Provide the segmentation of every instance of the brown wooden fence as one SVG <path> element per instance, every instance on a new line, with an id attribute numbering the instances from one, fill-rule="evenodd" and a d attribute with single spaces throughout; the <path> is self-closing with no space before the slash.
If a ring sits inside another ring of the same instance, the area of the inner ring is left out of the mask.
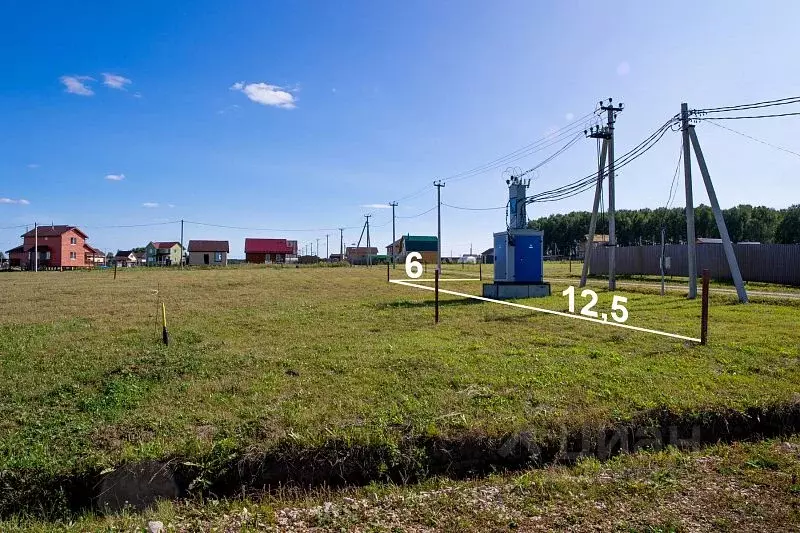
<path id="1" fill-rule="evenodd" d="M 789 245 L 777 244 L 734 244 L 734 250 L 744 281 L 763 282 L 800 286 L 800 244 Z M 659 260 L 662 251 L 659 245 L 618 247 L 616 255 L 617 275 L 660 275 Z M 708 268 L 713 279 L 732 279 L 722 245 L 717 243 L 701 243 L 696 246 L 697 272 Z M 687 245 L 666 245 L 665 252 L 670 267 L 664 271 L 667 275 L 688 276 Z M 609 248 L 603 246 L 593 248 L 590 269 L 590 275 L 608 275 Z"/>

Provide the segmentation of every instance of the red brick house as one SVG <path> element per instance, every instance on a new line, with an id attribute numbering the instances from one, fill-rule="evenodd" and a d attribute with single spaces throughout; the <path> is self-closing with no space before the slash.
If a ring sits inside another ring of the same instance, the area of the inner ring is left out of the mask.
<path id="1" fill-rule="evenodd" d="M 37 239 L 37 229 L 31 230 L 22 235 L 23 245 L 8 251 L 11 265 L 31 270 L 35 268 L 36 255 L 38 251 L 38 269 L 58 269 L 87 268 L 95 265 L 90 259 L 94 257 L 97 251 L 86 243 L 87 235 L 76 227 L 64 225 L 52 225 L 38 227 L 38 249 L 36 249 Z"/>
<path id="2" fill-rule="evenodd" d="M 14 248 L 7 251 L 6 254 L 8 256 L 9 266 L 12 267 L 20 267 L 24 253 L 24 246 L 20 245 L 20 246 Z"/>
<path id="3" fill-rule="evenodd" d="M 245 238 L 245 254 L 247 263 L 281 263 L 286 262 L 286 258 L 297 254 L 296 245 L 296 241 L 288 241 L 285 239 L 273 239 Z"/>

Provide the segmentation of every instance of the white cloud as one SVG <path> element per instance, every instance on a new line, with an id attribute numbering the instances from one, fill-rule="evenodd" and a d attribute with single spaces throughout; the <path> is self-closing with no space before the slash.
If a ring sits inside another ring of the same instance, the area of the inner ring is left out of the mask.
<path id="1" fill-rule="evenodd" d="M 0 197 L 0 204 L 10 204 L 29 205 L 30 203 L 28 200 L 24 199 L 14 199 L 10 198 Z"/>
<path id="2" fill-rule="evenodd" d="M 377 203 L 373 204 L 366 204 L 359 206 L 363 208 L 386 209 L 391 208 L 391 205 L 387 204 L 384 204 Z"/>
<path id="3" fill-rule="evenodd" d="M 141 98 L 142 96 L 143 95 L 139 92 L 134 92 L 132 96 L 135 98 Z"/>
<path id="4" fill-rule="evenodd" d="M 94 95 L 94 91 L 84 82 L 95 81 L 94 79 L 88 76 L 61 76 L 60 81 L 65 87 L 65 92 L 85 96 L 90 96 Z"/>
<path id="5" fill-rule="evenodd" d="M 109 174 L 105 176 L 105 179 L 111 181 L 121 181 L 125 179 L 125 178 L 124 174 Z"/>
<path id="6" fill-rule="evenodd" d="M 566 121 L 570 121 L 574 120 L 574 115 L 572 112 L 568 112 L 567 114 L 566 112 L 565 119 Z"/>
<path id="7" fill-rule="evenodd" d="M 244 93 L 251 101 L 264 105 L 273 106 L 287 109 L 291 109 L 295 107 L 295 98 L 293 94 L 284 88 L 266 83 L 254 83 L 246 84 L 243 82 L 236 82 L 229 89 Z"/>
<path id="8" fill-rule="evenodd" d="M 109 73 L 102 73 L 103 79 L 103 84 L 110 88 L 122 90 L 126 90 L 125 86 L 132 83 L 131 80 L 122 76 Z"/>
<path id="9" fill-rule="evenodd" d="M 40 167 L 40 165 L 35 163 L 31 163 L 25 166 L 30 169 L 35 169 Z"/>
<path id="10" fill-rule="evenodd" d="M 617 74 L 621 76 L 624 76 L 630 73 L 630 65 L 627 61 L 623 61 L 617 65 Z"/>
<path id="11" fill-rule="evenodd" d="M 155 208 L 159 207 L 159 203 L 153 202 L 146 202 L 142 204 L 142 207 L 149 208 Z"/>
<path id="12" fill-rule="evenodd" d="M 169 209 L 170 208 L 174 208 L 175 206 L 175 204 L 168 204 Z"/>

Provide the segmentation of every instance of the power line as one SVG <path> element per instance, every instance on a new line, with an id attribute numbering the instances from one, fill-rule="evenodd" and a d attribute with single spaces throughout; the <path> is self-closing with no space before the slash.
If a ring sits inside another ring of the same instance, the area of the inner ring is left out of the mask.
<path id="1" fill-rule="evenodd" d="M 570 141 L 548 157 L 536 165 L 515 177 L 523 177 L 532 172 L 542 167 L 560 155 L 572 146 L 576 144 L 581 137 L 580 133 L 577 133 Z"/>
<path id="2" fill-rule="evenodd" d="M 482 167 L 478 167 L 473 171 L 467 172 L 462 175 L 454 175 L 446 179 L 450 182 L 459 181 L 483 174 L 518 161 L 536 153 L 560 144 L 572 136 L 577 136 L 584 127 L 582 126 L 575 129 L 559 134 L 547 143 L 530 149 L 525 152 L 518 155 L 493 162 Z"/>
<path id="3" fill-rule="evenodd" d="M 468 207 L 456 206 L 452 205 L 442 202 L 442 205 L 451 208 L 460 210 L 477 211 L 498 210 L 502 209 L 506 209 L 507 206 L 489 207 Z"/>
<path id="4" fill-rule="evenodd" d="M 268 228 L 246 227 L 235 226 L 215 224 L 185 220 L 185 224 L 192 224 L 201 226 L 214 227 L 220 228 L 241 230 L 260 231 L 289 232 L 316 232 L 337 230 L 340 228 L 315 228 L 311 229 L 277 228 Z M 361 226 L 350 226 L 348 227 L 343 227 L 343 229 L 353 229 Z"/>
<path id="5" fill-rule="evenodd" d="M 794 151 L 768 142 L 754 137 L 752 136 L 717 123 L 713 120 L 709 119 L 704 119 L 709 123 L 713 125 L 739 135 L 747 138 L 754 141 L 765 145 L 794 155 L 800 157 L 800 153 Z"/>
<path id="6" fill-rule="evenodd" d="M 800 103 L 800 96 L 790 97 L 747 104 L 742 104 L 712 108 L 706 108 L 697 110 L 693 110 L 693 113 L 714 113 L 761 108 Z"/>
<path id="7" fill-rule="evenodd" d="M 427 191 L 433 186 L 431 185 L 426 185 L 426 186 L 410 194 L 400 198 L 396 199 L 397 202 L 414 198 Z"/>
<path id="8" fill-rule="evenodd" d="M 771 118 L 778 117 L 795 116 L 800 115 L 800 112 L 792 112 L 788 113 L 780 113 L 776 114 L 756 115 L 740 116 L 726 117 L 714 117 L 713 116 L 713 120 L 729 120 L 750 119 L 754 119 Z M 694 120 L 712 120 L 712 119 L 699 117 Z"/>
<path id="9" fill-rule="evenodd" d="M 594 111 L 581 117 L 561 128 L 539 139 L 503 156 L 497 158 L 491 161 L 468 170 L 453 174 L 442 179 L 443 182 L 464 179 L 478 175 L 520 159 L 546 148 L 559 143 L 579 130 L 585 129 L 586 124 L 580 124 L 594 115 Z"/>
<path id="10" fill-rule="evenodd" d="M 527 203 L 559 201 L 582 193 L 594 187 L 597 174 L 594 172 L 585 177 L 574 181 L 566 185 L 548 191 L 544 191 L 526 198 Z M 618 159 L 615 165 L 617 169 L 622 168 L 643 155 L 659 142 L 670 129 L 677 117 L 672 117 L 640 143 Z"/>
<path id="11" fill-rule="evenodd" d="M 14 226 L 0 227 L 0 230 L 6 230 L 15 229 L 26 228 L 33 225 L 33 223 L 29 224 L 26 224 Z"/>
<path id="12" fill-rule="evenodd" d="M 152 223 L 121 225 L 91 226 L 93 225 L 85 226 L 77 226 L 86 229 L 111 229 L 128 228 L 147 227 L 167 225 L 178 224 L 182 221 L 177 220 L 176 221 L 172 221 Z"/>
<path id="13" fill-rule="evenodd" d="M 669 209 L 672 202 L 677 191 L 676 185 L 678 173 L 682 161 L 683 151 L 682 142 L 679 146 L 679 156 L 674 173 L 668 197 L 668 200 L 665 206 L 665 210 Z M 666 217 L 666 211 L 662 220 L 662 226 Z"/>
<path id="14" fill-rule="evenodd" d="M 431 212 L 432 211 L 436 209 L 436 206 L 433 206 L 433 207 L 416 215 L 408 216 L 397 216 L 397 218 L 406 219 L 411 219 L 419 217 Z"/>

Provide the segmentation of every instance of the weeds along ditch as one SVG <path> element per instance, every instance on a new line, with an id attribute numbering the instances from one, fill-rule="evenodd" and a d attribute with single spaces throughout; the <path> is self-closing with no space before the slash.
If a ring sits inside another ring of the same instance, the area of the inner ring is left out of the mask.
<path id="1" fill-rule="evenodd" d="M 144 269 L 119 273 L 116 281 L 106 272 L 18 274 L 0 278 L 0 399 L 0 515 L 25 514 L 59 518 L 90 508 L 118 509 L 121 505 L 144 506 L 155 498 L 247 495 L 288 485 L 337 487 L 381 481 L 412 483 L 433 476 L 470 477 L 505 469 L 572 462 L 585 455 L 605 459 L 618 454 L 668 446 L 692 448 L 720 441 L 750 440 L 796 433 L 800 424 L 799 368 L 800 303 L 760 299 L 738 306 L 729 295 L 712 296 L 709 346 L 691 343 L 442 295 L 441 324 L 433 326 L 432 293 L 386 283 L 385 268 L 287 269 L 241 267 L 224 269 Z M 625 289 L 631 324 L 693 337 L 699 333 L 699 302 Z M 525 303 L 565 312 L 564 284 L 553 283 L 554 296 Z M 170 346 L 160 346 L 156 311 L 163 301 L 170 320 Z M 452 282 L 447 288 L 479 294 L 478 282 Z M 613 296 L 598 289 L 598 310 L 609 306 Z"/>

